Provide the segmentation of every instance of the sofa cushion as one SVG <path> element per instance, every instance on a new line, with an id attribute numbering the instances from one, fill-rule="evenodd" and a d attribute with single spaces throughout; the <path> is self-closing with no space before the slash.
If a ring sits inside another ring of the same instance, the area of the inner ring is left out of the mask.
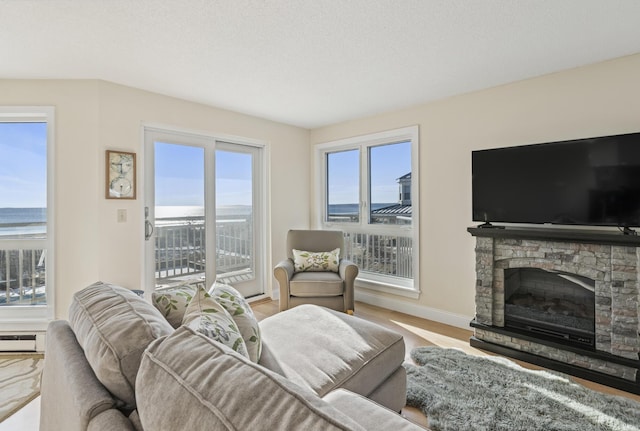
<path id="1" fill-rule="evenodd" d="M 263 338 L 263 352 L 260 363 L 268 368 L 281 374 L 297 384 L 307 387 L 322 397 L 336 388 L 343 388 L 362 395 L 367 396 L 389 377 L 394 374 L 404 361 L 405 349 L 404 340 L 399 333 L 359 318 L 311 304 L 304 304 L 269 317 L 260 322 Z"/>
<path id="2" fill-rule="evenodd" d="M 152 343 L 144 354 L 136 386 L 139 416 L 144 430 L 206 429 L 211 430 L 365 430 L 351 419 L 323 401 L 319 397 L 254 363 L 223 345 L 205 337 L 188 327 L 183 326 L 164 339 Z"/>
<path id="3" fill-rule="evenodd" d="M 336 296 L 343 295 L 344 291 L 344 282 L 337 273 L 331 272 L 302 272 L 294 274 L 290 281 L 290 292 L 292 296 L 305 297 L 332 296 Z"/>
<path id="4" fill-rule="evenodd" d="M 202 284 L 185 284 L 155 290 L 152 294 L 152 303 L 163 315 L 171 325 L 175 329 L 181 325 L 187 307 L 197 290 Z"/>
<path id="5" fill-rule="evenodd" d="M 340 248 L 329 251 L 315 252 L 293 249 L 294 271 L 296 272 L 311 271 L 327 271 L 338 272 L 339 266 L 339 260 Z"/>
<path id="6" fill-rule="evenodd" d="M 85 353 L 88 362 L 99 380 L 115 397 L 124 402 L 124 409 L 135 408 L 135 398 L 134 387 L 142 353 L 149 343 L 157 338 L 172 333 L 173 329 L 156 308 L 128 289 L 106 283 L 98 282 L 74 294 L 69 313 L 69 323 Z"/>
<path id="7" fill-rule="evenodd" d="M 323 399 L 331 405 L 353 419 L 366 429 L 371 430 L 412 431 L 424 431 L 424 428 L 414 424 L 399 414 L 384 407 L 362 396 L 343 389 L 338 389 L 327 394 Z"/>
<path id="8" fill-rule="evenodd" d="M 183 319 L 183 325 L 187 326 L 226 346 L 248 358 L 249 356 L 246 346 L 239 329 L 233 319 L 221 304 L 220 304 L 209 294 L 204 289 L 200 287 L 197 291 L 192 300 L 188 306 Z"/>
<path id="9" fill-rule="evenodd" d="M 223 306 L 230 315 L 236 324 L 241 334 L 246 346 L 249 357 L 253 362 L 258 362 L 260 357 L 262 344 L 259 324 L 251 308 L 245 298 L 236 290 L 231 286 L 215 282 L 212 288 L 209 292 L 219 304 Z"/>

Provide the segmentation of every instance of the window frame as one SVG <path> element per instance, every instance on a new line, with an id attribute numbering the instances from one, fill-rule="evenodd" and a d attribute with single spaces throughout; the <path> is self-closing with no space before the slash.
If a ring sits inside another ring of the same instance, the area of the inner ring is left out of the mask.
<path id="1" fill-rule="evenodd" d="M 0 122 L 46 122 L 47 128 L 46 165 L 47 163 L 46 186 L 46 192 L 47 214 L 46 239 L 20 239 L 0 240 L 0 244 L 3 249 L 25 250 L 37 248 L 46 249 L 46 274 L 45 278 L 46 294 L 46 305 L 20 305 L 4 307 L 0 307 L 0 321 L 3 333 L 33 331 L 44 331 L 50 321 L 55 318 L 55 239 L 54 183 L 55 175 L 54 171 L 55 151 L 55 106 L 0 106 Z"/>
<path id="2" fill-rule="evenodd" d="M 419 193 L 419 126 L 412 126 L 321 143 L 315 145 L 316 179 L 316 202 L 315 225 L 322 229 L 333 229 L 359 233 L 366 233 L 380 235 L 390 235 L 411 232 L 412 244 L 412 279 L 400 279 L 400 277 L 365 274 L 361 272 L 356 280 L 356 286 L 372 290 L 413 298 L 418 298 L 420 294 L 419 253 L 420 212 Z M 411 173 L 412 221 L 410 225 L 370 224 L 369 204 L 370 195 L 369 170 L 369 148 L 378 146 L 398 143 L 407 141 L 411 142 Z M 330 153 L 358 149 L 360 158 L 359 211 L 359 222 L 345 222 L 327 221 L 327 211 L 328 207 L 327 194 L 328 175 L 327 168 L 327 155 Z"/>

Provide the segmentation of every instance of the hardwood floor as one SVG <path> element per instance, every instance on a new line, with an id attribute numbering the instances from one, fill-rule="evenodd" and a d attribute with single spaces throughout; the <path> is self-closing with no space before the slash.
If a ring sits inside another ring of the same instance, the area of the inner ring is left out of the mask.
<path id="1" fill-rule="evenodd" d="M 474 355 L 492 355 L 494 354 L 473 348 L 469 344 L 469 338 L 472 334 L 471 330 L 462 329 L 393 311 L 362 303 L 356 303 L 355 315 L 397 331 L 403 335 L 406 346 L 406 360 L 412 362 L 409 353 L 415 347 L 433 345 L 448 348 L 457 348 Z M 28 431 L 37 431 L 40 407 L 39 397 L 24 408 L 0 424 L 0 431 L 11 431 L 15 430 Z M 265 300 L 251 304 L 257 319 L 261 320 L 278 312 L 278 303 L 270 300 Z M 626 397 L 640 402 L 640 396 L 632 394 L 582 379 L 575 378 L 576 381 L 592 389 L 602 392 Z M 422 426 L 426 426 L 426 418 L 419 410 L 412 408 L 405 408 L 402 413 L 406 418 Z M 541 369 L 541 367 L 519 361 L 515 361 L 523 366 L 532 369 Z"/>

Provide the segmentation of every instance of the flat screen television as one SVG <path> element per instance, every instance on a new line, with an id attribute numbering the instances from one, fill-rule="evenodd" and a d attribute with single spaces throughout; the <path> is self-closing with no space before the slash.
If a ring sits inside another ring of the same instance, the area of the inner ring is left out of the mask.
<path id="1" fill-rule="evenodd" d="M 626 134 L 502 148 L 472 151 L 472 193 L 473 221 L 492 223 L 558 224 L 569 225 L 635 227 L 640 226 L 640 133 Z"/>

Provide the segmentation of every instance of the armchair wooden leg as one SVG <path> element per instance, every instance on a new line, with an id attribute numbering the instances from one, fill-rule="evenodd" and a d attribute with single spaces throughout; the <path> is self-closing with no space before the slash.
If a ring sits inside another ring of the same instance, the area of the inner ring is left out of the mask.
<path id="1" fill-rule="evenodd" d="M 350 309 L 349 309 L 345 312 L 349 315 L 353 315 L 354 314 L 354 310 Z"/>

